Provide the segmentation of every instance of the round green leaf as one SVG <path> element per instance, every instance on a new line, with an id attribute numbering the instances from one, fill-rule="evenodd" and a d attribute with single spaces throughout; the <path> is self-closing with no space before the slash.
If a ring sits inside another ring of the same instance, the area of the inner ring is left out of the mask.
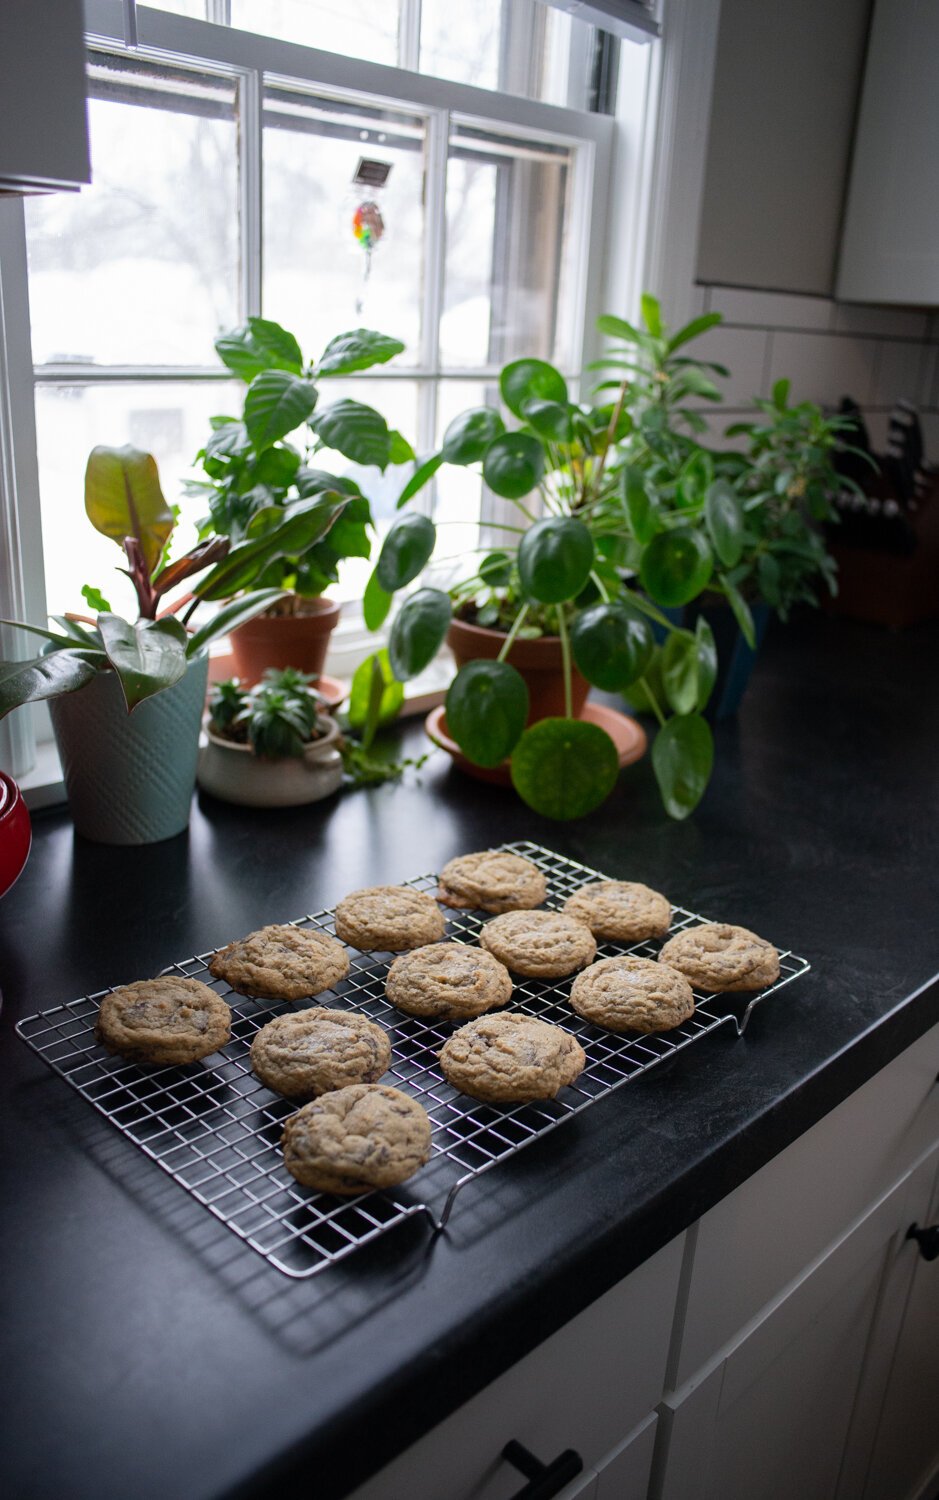
<path id="1" fill-rule="evenodd" d="M 371 631 L 379 629 L 388 615 L 392 602 L 392 596 L 378 582 L 375 571 L 373 570 L 366 585 L 363 596 L 363 618 L 367 628 Z"/>
<path id="2" fill-rule="evenodd" d="M 436 536 L 435 525 L 425 516 L 411 512 L 403 516 L 392 525 L 384 541 L 374 574 L 377 583 L 388 593 L 393 593 L 417 577 L 433 553 Z"/>
<path id="3" fill-rule="evenodd" d="M 487 555 L 480 564 L 479 573 L 481 580 L 490 587 L 495 588 L 505 587 L 510 581 L 512 560 L 510 555 L 503 550 L 495 550 Z"/>
<path id="4" fill-rule="evenodd" d="M 522 414 L 527 422 L 540 436 L 557 442 L 568 443 L 572 440 L 572 423 L 570 407 L 565 403 L 537 398 L 529 398 L 522 403 Z"/>
<path id="5" fill-rule="evenodd" d="M 698 619 L 696 627 L 697 661 L 697 701 L 696 706 L 699 712 L 703 711 L 707 704 L 716 682 L 718 670 L 718 657 L 715 639 L 711 627 L 702 614 Z"/>
<path id="6" fill-rule="evenodd" d="M 566 383 L 560 372 L 547 362 L 526 357 L 506 365 L 500 376 L 500 389 L 502 398 L 509 410 L 519 417 L 524 415 L 522 408 L 526 400 L 536 399 L 567 404 L 568 392 Z"/>
<path id="7" fill-rule="evenodd" d="M 558 603 L 575 598 L 587 582 L 594 559 L 594 545 L 590 532 L 583 522 L 570 517 L 549 517 L 536 522 L 523 534 L 518 551 L 518 566 L 523 587 L 528 597 L 543 603 Z"/>
<path id="8" fill-rule="evenodd" d="M 451 606 L 449 596 L 441 591 L 424 587 L 405 600 L 393 622 L 389 640 L 389 657 L 396 679 L 406 681 L 420 673 L 431 661 L 444 640 L 451 617 Z"/>
<path id="9" fill-rule="evenodd" d="M 641 472 L 632 466 L 626 465 L 622 471 L 622 491 L 632 532 L 638 542 L 643 545 L 647 544 L 655 535 L 659 528 L 659 508 L 647 488 Z"/>
<path id="10" fill-rule="evenodd" d="M 657 603 L 666 607 L 676 607 L 687 603 L 702 591 L 710 579 L 713 561 L 708 543 L 700 533 L 688 527 L 680 527 L 654 536 L 641 559 L 640 577 L 644 587 Z"/>
<path id="11" fill-rule="evenodd" d="M 652 748 L 652 764 L 666 810 L 671 817 L 679 820 L 688 816 L 698 804 L 707 786 L 712 771 L 714 750 L 711 732 L 705 719 L 698 714 L 690 714 L 669 720 L 657 735 Z"/>
<path id="12" fill-rule="evenodd" d="M 663 647 L 661 667 L 664 691 L 669 704 L 676 714 L 683 715 L 693 712 L 698 707 L 698 651 L 696 637 L 686 630 L 676 630 L 670 633 Z"/>
<path id="13" fill-rule="evenodd" d="M 525 726 L 529 708 L 528 689 L 521 675 L 507 663 L 490 660 L 475 660 L 462 667 L 451 684 L 446 697 L 446 716 L 448 728 L 467 757 L 478 765 L 489 767 L 497 766 L 511 753 Z"/>
<path id="14" fill-rule="evenodd" d="M 726 480 L 718 479 L 709 488 L 705 504 L 705 519 L 713 547 L 720 561 L 724 566 L 732 568 L 739 562 L 743 547 L 744 535 L 743 515 L 737 495 Z"/>
<path id="15" fill-rule="evenodd" d="M 530 434 L 514 432 L 497 437 L 486 450 L 483 462 L 483 474 L 486 484 L 498 495 L 513 500 L 521 498 L 537 486 L 544 472 L 544 455 L 540 442 Z"/>
<path id="16" fill-rule="evenodd" d="M 575 663 L 588 681 L 606 691 L 622 690 L 642 675 L 654 649 L 654 640 L 649 623 L 639 615 L 620 604 L 599 603 L 581 611 L 575 616 L 570 633 Z"/>
<path id="17" fill-rule="evenodd" d="M 543 816 L 562 821 L 584 816 L 602 803 L 615 785 L 619 770 L 618 752 L 609 735 L 596 725 L 568 718 L 547 718 L 538 722 L 525 731 L 512 753 L 511 772 L 513 785 L 526 804 Z"/>
<path id="18" fill-rule="evenodd" d="M 458 416 L 449 424 L 444 435 L 442 454 L 443 460 L 458 465 L 467 465 L 482 459 L 490 443 L 505 432 L 503 420 L 497 412 L 487 407 L 469 409 Z"/>

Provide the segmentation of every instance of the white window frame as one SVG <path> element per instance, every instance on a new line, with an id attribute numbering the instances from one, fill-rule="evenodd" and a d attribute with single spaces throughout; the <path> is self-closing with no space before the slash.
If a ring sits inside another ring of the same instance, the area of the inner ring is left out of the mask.
<path id="1" fill-rule="evenodd" d="M 574 376 L 597 351 L 593 326 L 603 304 L 604 261 L 614 127 L 612 119 L 330 53 L 216 24 L 134 5 L 132 0 L 85 0 L 88 45 L 160 62 L 181 62 L 236 78 L 241 86 L 240 162 L 242 193 L 242 315 L 261 313 L 261 97 L 265 76 L 337 95 L 417 109 L 428 121 L 425 287 L 420 365 L 406 369 L 380 367 L 367 373 L 370 381 L 408 379 L 420 389 L 417 441 L 418 451 L 429 451 L 435 443 L 437 390 L 440 379 L 480 382 L 495 378 L 498 365 L 463 370 L 440 367 L 438 331 L 443 299 L 446 167 L 451 119 L 470 120 L 509 136 L 569 145 L 575 158 L 568 224 L 571 260 L 573 326 L 567 330 Z M 34 371 L 30 350 L 25 225 L 22 200 L 0 201 L 0 510 L 0 612 L 44 625 L 46 614 L 33 389 L 40 384 L 96 383 L 121 379 L 223 381 L 231 377 L 224 367 L 126 367 L 47 365 Z M 50 733 L 46 711 L 42 707 L 10 716 L 0 724 L 0 762 L 23 774 Z M 404 0 L 401 49 L 412 60 L 419 0 Z M 369 639 L 360 623 L 349 621 L 345 628 L 347 652 Z M 22 645 L 0 629 L 1 654 L 23 655 Z M 225 20 L 225 0 L 215 0 L 218 21 Z"/>

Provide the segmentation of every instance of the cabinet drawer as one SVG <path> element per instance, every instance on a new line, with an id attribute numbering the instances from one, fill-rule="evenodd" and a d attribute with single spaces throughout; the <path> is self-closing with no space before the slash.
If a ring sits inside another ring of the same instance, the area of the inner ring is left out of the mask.
<path id="1" fill-rule="evenodd" d="M 661 1397 L 684 1241 L 680 1236 L 353 1493 L 349 1500 L 402 1500 L 407 1495 L 426 1500 L 510 1500 L 524 1485 L 523 1477 L 500 1458 L 505 1444 L 515 1438 L 545 1463 L 567 1448 L 577 1449 L 589 1474 L 653 1408 Z"/>
<path id="2" fill-rule="evenodd" d="M 812 1262 L 939 1139 L 939 1029 L 938 1025 L 702 1218 L 690 1236 L 693 1259 L 680 1346 L 669 1377 L 671 1386 L 681 1386 Z"/>

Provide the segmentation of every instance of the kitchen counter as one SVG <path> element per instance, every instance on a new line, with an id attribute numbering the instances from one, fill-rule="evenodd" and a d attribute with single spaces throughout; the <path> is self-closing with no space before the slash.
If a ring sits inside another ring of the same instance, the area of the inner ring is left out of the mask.
<path id="1" fill-rule="evenodd" d="M 627 771 L 607 805 L 575 825 L 547 824 L 506 792 L 463 779 L 439 753 L 403 783 L 288 812 L 256 813 L 197 798 L 189 834 L 147 849 L 111 849 L 76 840 L 64 812 L 36 818 L 33 854 L 19 883 L 0 905 L 3 1226 L 0 1275 L 8 1310 L 0 1339 L 3 1491 L 19 1500 L 167 1500 L 263 1495 L 340 1497 L 593 1301 L 808 1129 L 939 1020 L 936 854 L 939 627 L 892 635 L 867 626 L 812 616 L 772 630 L 739 720 L 718 728 L 715 779 L 697 815 L 678 825 L 661 813 L 648 759 Z M 18 1017 L 141 976 L 263 925 L 327 906 L 356 886 L 397 881 L 439 867 L 454 853 L 527 837 L 617 877 L 643 880 L 695 911 L 748 926 L 809 959 L 812 971 L 756 1010 L 744 1040 L 718 1031 L 461 1191 L 446 1234 L 432 1242 L 425 1224 L 413 1220 L 309 1282 L 292 1282 L 267 1266 L 41 1064 L 12 1032 Z M 401 731 L 407 752 L 421 748 L 415 724 Z"/>

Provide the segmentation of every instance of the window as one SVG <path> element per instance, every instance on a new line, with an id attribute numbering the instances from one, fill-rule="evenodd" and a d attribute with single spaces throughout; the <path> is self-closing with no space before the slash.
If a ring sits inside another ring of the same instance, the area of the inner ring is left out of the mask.
<path id="1" fill-rule="evenodd" d="M 478 0 L 482 22 L 475 78 L 446 83 L 386 65 L 413 44 L 417 18 L 421 66 L 456 72 L 469 50 L 443 24 L 444 8 L 429 0 L 294 3 L 180 2 L 137 14 L 137 46 L 123 40 L 122 7 L 109 0 L 88 0 L 90 121 L 94 183 L 80 194 L 30 199 L 25 205 L 41 531 L 34 527 L 32 555 L 43 558 L 27 585 L 34 620 L 46 610 L 82 609 L 81 584 L 97 585 L 116 609 L 133 611 L 129 588 L 114 570 L 115 550 L 85 524 L 81 496 L 86 455 L 96 443 L 134 443 L 155 453 L 168 499 L 181 505 L 182 551 L 201 510 L 182 490 L 214 414 L 236 410 L 243 393 L 213 353 L 216 334 L 256 312 L 286 324 L 310 358 L 336 333 L 362 324 L 394 333 L 407 348 L 392 364 L 342 382 L 342 394 L 371 402 L 424 453 L 435 447 L 452 416 L 468 405 L 497 399 L 496 371 L 515 354 L 541 354 L 575 376 L 585 356 L 585 309 L 597 301 L 611 134 L 610 120 L 480 88 L 528 70 L 515 92 L 536 92 L 562 76 L 560 33 L 575 24 L 530 0 Z M 480 479 L 460 472 L 431 498 L 439 520 L 451 526 L 454 555 L 476 545 L 487 510 Z M 390 523 L 402 472 L 363 474 L 341 461 L 364 485 L 379 525 Z M 352 214 L 368 198 L 377 199 L 385 231 L 368 259 L 352 233 Z M 369 36 L 370 62 L 309 51 L 309 41 L 354 47 L 358 25 Z M 376 191 L 352 185 L 362 157 L 390 166 L 386 185 Z M 338 594 L 359 601 L 369 564 L 350 565 Z M 268 37 L 241 30 L 264 15 Z"/>

